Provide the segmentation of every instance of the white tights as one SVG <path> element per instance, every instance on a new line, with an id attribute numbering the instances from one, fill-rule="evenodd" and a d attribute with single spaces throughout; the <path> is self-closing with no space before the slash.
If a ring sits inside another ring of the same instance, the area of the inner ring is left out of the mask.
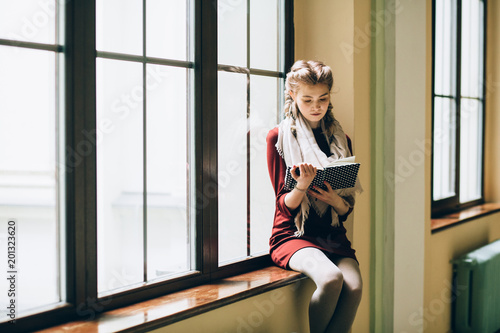
<path id="1" fill-rule="evenodd" d="M 309 307 L 309 320 L 311 333 L 328 333 L 332 332 L 339 333 L 348 332 L 352 325 L 361 299 L 362 289 L 362 282 L 358 264 L 354 259 L 345 257 L 334 257 L 333 261 L 326 256 L 320 249 L 309 247 L 297 251 L 291 258 L 289 262 L 290 268 L 303 273 L 313 280 L 317 288 L 312 296 Z"/>

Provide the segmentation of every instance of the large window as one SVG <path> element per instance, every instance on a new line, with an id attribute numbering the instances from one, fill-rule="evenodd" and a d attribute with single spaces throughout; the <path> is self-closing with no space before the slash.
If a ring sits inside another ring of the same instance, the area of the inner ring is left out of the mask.
<path id="1" fill-rule="evenodd" d="M 432 210 L 434 215 L 441 214 L 483 202 L 484 93 L 485 23 L 485 0 L 435 0 L 434 5 L 434 45 L 433 118 L 433 135 Z"/>
<path id="2" fill-rule="evenodd" d="M 7 221 L 15 221 L 17 228 L 19 270 L 17 282 L 16 326 L 8 322 L 9 317 L 2 315 L 0 329 L 31 331 L 66 320 L 91 318 L 96 312 L 132 303 L 269 264 L 268 243 L 274 212 L 274 197 L 266 166 L 266 134 L 281 118 L 285 71 L 293 60 L 292 46 L 292 1 L 274 0 L 203 1 L 199 0 L 97 0 L 93 2 L 48 1 L 0 2 L 0 238 L 3 273 L 7 272 Z M 8 282 L 4 277 L 0 283 L 1 290 L 8 290 Z M 1 297 L 3 313 L 7 305 Z"/>
<path id="3" fill-rule="evenodd" d="M 218 17 L 218 164 L 219 182 L 218 186 L 219 200 L 218 208 L 219 214 L 219 264 L 222 265 L 268 252 L 270 233 L 269 222 L 274 217 L 274 193 L 269 179 L 266 158 L 266 133 L 277 124 L 279 120 L 284 88 L 282 32 L 283 10 L 279 0 L 253 0 L 234 2 L 235 6 L 229 11 L 221 11 Z M 219 6 L 223 6 L 227 1 L 219 0 Z"/>
<path id="4" fill-rule="evenodd" d="M 192 1 L 172 1 L 152 0 L 145 2 L 97 0 L 96 5 L 96 33 L 97 57 L 96 72 L 97 94 L 96 125 L 104 128 L 97 147 L 97 215 L 98 293 L 102 295 L 139 286 L 143 283 L 196 270 L 194 258 L 195 218 L 188 210 L 193 204 L 195 166 L 193 152 L 193 77 L 194 7 Z"/>
<path id="5" fill-rule="evenodd" d="M 23 315 L 66 300 L 65 281 L 65 196 L 64 151 L 65 143 L 64 84 L 64 33 L 63 29 L 64 8 L 53 3 L 45 3 L 39 6 L 37 1 L 8 2 L 0 0 L 0 246 L 1 289 L 0 305 L 1 321 L 10 320 L 11 310 L 7 307 L 15 303 L 16 315 Z"/>

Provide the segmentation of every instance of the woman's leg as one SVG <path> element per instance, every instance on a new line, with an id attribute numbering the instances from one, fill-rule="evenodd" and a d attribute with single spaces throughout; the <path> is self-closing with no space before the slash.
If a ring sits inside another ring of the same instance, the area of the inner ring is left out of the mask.
<path id="1" fill-rule="evenodd" d="M 341 293 L 343 284 L 343 275 L 341 271 L 320 249 L 309 247 L 297 251 L 290 259 L 289 264 L 291 269 L 304 273 L 313 280 L 317 288 L 312 296 L 309 307 L 309 320 L 311 333 L 323 333 L 332 321 L 332 317 L 336 311 L 337 302 Z"/>
<path id="2" fill-rule="evenodd" d="M 334 333 L 348 332 L 352 325 L 361 299 L 362 289 L 362 280 L 358 264 L 353 258 L 341 257 L 338 259 L 334 259 L 336 266 L 341 270 L 343 277 L 343 284 L 342 291 L 339 298 L 335 312 L 327 328 L 326 332 L 336 332 Z"/>

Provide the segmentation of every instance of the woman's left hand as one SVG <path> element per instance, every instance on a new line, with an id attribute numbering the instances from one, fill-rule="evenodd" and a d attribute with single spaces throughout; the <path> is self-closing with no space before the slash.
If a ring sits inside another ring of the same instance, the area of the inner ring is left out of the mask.
<path id="1" fill-rule="evenodd" d="M 313 187 L 315 191 L 311 190 L 308 191 L 308 194 L 313 197 L 326 203 L 334 208 L 338 215 L 343 216 L 349 211 L 349 207 L 345 204 L 343 199 L 338 195 L 336 191 L 332 189 L 330 184 L 325 181 L 326 188 L 328 189 L 324 190 L 316 186 Z"/>

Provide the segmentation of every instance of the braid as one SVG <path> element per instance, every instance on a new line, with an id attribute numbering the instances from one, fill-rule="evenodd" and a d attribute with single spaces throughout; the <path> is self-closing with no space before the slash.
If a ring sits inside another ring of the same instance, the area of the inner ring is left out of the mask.
<path id="1" fill-rule="evenodd" d="M 318 61 L 309 61 L 299 60 L 295 62 L 290 71 L 286 76 L 285 89 L 285 96 L 284 113 L 286 118 L 290 117 L 292 120 L 291 128 L 294 135 L 296 135 L 295 122 L 297 118 L 298 109 L 296 103 L 292 98 L 290 94 L 291 91 L 295 92 L 299 89 L 299 84 L 306 84 L 310 85 L 321 84 L 326 84 L 330 92 L 333 85 L 333 75 L 330 67 Z M 333 107 L 330 101 L 326 115 L 322 118 L 326 131 L 326 135 L 329 140 L 332 138 L 334 130 L 335 119 L 333 113 Z"/>
<path id="2" fill-rule="evenodd" d="M 333 107 L 330 101 L 326 114 L 323 118 L 324 124 L 325 130 L 326 128 L 326 133 L 325 133 L 327 137 L 329 142 L 330 142 L 333 136 L 334 130 L 334 126 L 335 120 L 333 112 Z"/>
<path id="3" fill-rule="evenodd" d="M 292 119 L 291 128 L 292 133 L 296 138 L 296 128 L 297 110 L 297 106 L 295 101 L 294 101 L 289 93 L 285 92 L 285 100 L 284 109 L 285 117 L 290 118 Z"/>

